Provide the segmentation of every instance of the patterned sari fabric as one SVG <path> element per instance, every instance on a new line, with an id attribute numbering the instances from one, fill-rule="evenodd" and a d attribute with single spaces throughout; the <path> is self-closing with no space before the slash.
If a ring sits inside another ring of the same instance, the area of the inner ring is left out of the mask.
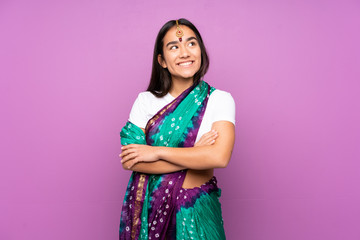
<path id="1" fill-rule="evenodd" d="M 121 216 L 119 239 L 168 239 L 225 239 L 221 214 L 221 209 L 219 201 L 220 191 L 217 187 L 215 177 L 199 188 L 189 189 L 183 189 L 182 185 L 186 174 L 186 170 L 165 174 L 148 174 L 133 172 L 129 181 L 125 195 Z M 153 146 L 182 147 L 193 147 L 206 107 L 209 96 L 213 90 L 206 82 L 201 81 L 198 85 L 194 85 L 185 91 L 178 97 L 164 107 L 148 121 L 144 134 L 140 128 L 130 122 L 125 125 L 120 133 L 122 145 L 135 144 L 147 144 Z"/>

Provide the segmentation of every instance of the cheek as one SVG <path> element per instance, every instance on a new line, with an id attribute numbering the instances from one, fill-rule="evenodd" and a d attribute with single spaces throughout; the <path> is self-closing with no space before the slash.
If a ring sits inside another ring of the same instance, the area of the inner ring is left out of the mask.
<path id="1" fill-rule="evenodd" d="M 171 54 L 168 50 L 164 49 L 163 52 L 163 57 L 166 61 L 170 58 Z"/>
<path id="2" fill-rule="evenodd" d="M 200 58 L 197 65 L 197 71 L 199 71 L 201 66 L 201 56 Z"/>
<path id="3" fill-rule="evenodd" d="M 197 62 L 200 68 L 200 66 L 202 61 L 201 57 L 202 59 L 201 55 L 201 51 L 199 51 L 196 56 L 197 60 Z"/>
<path id="4" fill-rule="evenodd" d="M 173 54 L 168 54 L 164 56 L 165 62 L 167 63 L 168 67 L 171 66 L 172 63 L 174 63 L 175 56 L 174 58 Z"/>
<path id="5" fill-rule="evenodd" d="M 201 52 L 200 48 L 198 49 L 196 49 L 193 54 L 195 55 L 193 56 L 197 56 L 196 57 L 201 63 Z"/>

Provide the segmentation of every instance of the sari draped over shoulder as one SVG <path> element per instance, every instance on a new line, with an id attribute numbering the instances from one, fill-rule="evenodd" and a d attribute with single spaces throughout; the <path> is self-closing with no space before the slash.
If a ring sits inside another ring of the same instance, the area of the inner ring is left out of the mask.
<path id="1" fill-rule="evenodd" d="M 121 214 L 119 236 L 120 240 L 147 239 L 159 239 L 163 240 L 182 239 L 225 239 L 220 204 L 218 200 L 222 191 L 217 187 L 215 176 L 200 187 L 189 189 L 181 188 L 186 174 L 186 170 L 164 174 L 148 174 L 137 172 L 133 172 L 130 178 L 125 195 Z M 196 85 L 193 85 L 155 114 L 147 123 L 144 134 L 140 128 L 130 122 L 126 123 L 120 133 L 122 145 L 135 144 L 147 144 L 153 146 L 182 147 L 193 147 L 211 92 L 216 90 L 203 81 Z"/>

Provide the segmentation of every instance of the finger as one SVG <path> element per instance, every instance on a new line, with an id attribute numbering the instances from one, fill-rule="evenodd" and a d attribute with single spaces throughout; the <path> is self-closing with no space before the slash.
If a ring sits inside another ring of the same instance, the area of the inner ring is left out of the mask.
<path id="1" fill-rule="evenodd" d="M 216 134 L 212 136 L 211 139 L 216 139 L 218 136 L 218 134 Z"/>
<path id="2" fill-rule="evenodd" d="M 211 140 L 211 136 L 209 135 L 205 135 L 207 136 L 203 135 L 199 140 L 198 143 L 201 144 L 207 142 L 210 138 Z"/>
<path id="3" fill-rule="evenodd" d="M 218 132 L 214 129 L 210 130 L 212 131 L 208 131 L 214 134 L 216 134 Z"/>
<path id="4" fill-rule="evenodd" d="M 205 142 L 210 139 L 211 139 L 212 136 L 210 135 L 205 135 L 207 136 L 202 136 L 201 140 Z"/>
<path id="5" fill-rule="evenodd" d="M 130 164 L 130 166 L 129 164 L 128 169 L 132 169 L 132 168 L 134 165 L 134 163 Z"/>
<path id="6" fill-rule="evenodd" d="M 216 139 L 218 135 L 217 131 L 214 128 L 213 130 L 209 130 L 211 131 L 204 133 L 206 134 L 203 134 L 199 140 L 194 146 L 202 146 L 209 145 L 213 144 L 212 140 Z"/>
<path id="7" fill-rule="evenodd" d="M 122 157 L 121 163 L 125 163 L 131 160 L 132 160 L 137 157 L 137 154 L 135 153 L 131 153 L 127 155 L 123 158 Z"/>
<path id="8" fill-rule="evenodd" d="M 133 153 L 129 154 L 123 157 L 121 161 L 122 164 L 127 162 L 131 160 L 136 156 L 134 155 L 136 154 Z"/>
<path id="9" fill-rule="evenodd" d="M 211 140 L 210 141 L 217 138 L 218 134 L 217 136 L 217 133 L 216 133 L 209 135 L 206 139 L 207 141 Z"/>
<path id="10" fill-rule="evenodd" d="M 120 155 L 121 158 L 123 158 L 129 154 L 136 152 L 135 151 L 135 149 L 133 148 L 129 149 L 127 149 L 123 150 L 121 154 Z"/>
<path id="11" fill-rule="evenodd" d="M 214 139 L 212 140 L 210 140 L 203 144 L 206 145 L 211 145 L 216 142 L 215 141 Z"/>
<path id="12" fill-rule="evenodd" d="M 217 136 L 212 137 L 214 138 L 209 139 L 206 143 L 206 145 L 211 145 L 215 143 L 216 141 Z"/>
<path id="13" fill-rule="evenodd" d="M 121 147 L 121 149 L 122 151 L 134 148 L 136 145 L 137 144 L 128 144 L 130 145 L 125 145 Z"/>
<path id="14" fill-rule="evenodd" d="M 125 145 L 121 147 L 121 150 L 124 151 L 128 149 L 129 147 L 129 145 Z"/>
<path id="15" fill-rule="evenodd" d="M 217 130 L 214 129 L 210 131 L 213 132 L 216 136 L 218 134 Z"/>
<path id="16" fill-rule="evenodd" d="M 205 140 L 210 138 L 214 138 L 212 137 L 217 136 L 217 132 L 213 130 L 203 135 L 204 139 Z"/>
<path id="17" fill-rule="evenodd" d="M 218 136 L 216 133 L 212 135 L 210 135 L 205 139 L 204 140 L 205 142 L 209 142 L 217 138 Z"/>
<path id="18" fill-rule="evenodd" d="M 137 159 L 133 159 L 128 167 L 128 169 L 130 169 L 136 164 L 139 162 Z"/>
<path id="19" fill-rule="evenodd" d="M 212 130 L 208 132 L 203 135 L 204 137 L 208 137 L 214 135 L 216 132 Z"/>

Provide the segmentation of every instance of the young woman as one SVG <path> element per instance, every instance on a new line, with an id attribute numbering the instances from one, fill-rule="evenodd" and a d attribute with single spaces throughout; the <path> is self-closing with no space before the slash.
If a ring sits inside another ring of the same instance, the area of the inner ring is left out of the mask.
<path id="1" fill-rule="evenodd" d="M 235 106 L 234 101 L 229 93 L 211 87 L 202 80 L 209 66 L 209 61 L 204 44 L 199 32 L 192 23 L 185 19 L 168 21 L 161 29 L 158 34 L 155 45 L 151 80 L 146 92 L 140 93 L 133 106 L 130 115 L 129 120 L 120 133 L 123 147 L 120 155 L 124 169 L 133 171 L 126 192 L 122 210 L 120 228 L 120 239 L 210 239 L 217 240 L 225 238 L 219 198 L 221 193 L 212 169 L 226 167 L 230 159 L 234 143 Z"/>

